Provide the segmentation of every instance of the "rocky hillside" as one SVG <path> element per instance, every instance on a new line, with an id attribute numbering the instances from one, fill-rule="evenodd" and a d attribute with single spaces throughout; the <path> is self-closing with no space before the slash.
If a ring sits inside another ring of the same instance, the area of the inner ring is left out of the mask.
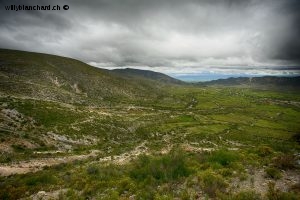
<path id="1" fill-rule="evenodd" d="M 147 79 L 136 79 L 120 74 L 111 73 L 107 70 L 96 68 L 74 59 L 52 55 L 11 50 L 0 49 L 0 91 L 2 93 L 14 96 L 23 96 L 41 99 L 58 101 L 72 103 L 92 103 L 117 102 L 135 99 L 144 99 L 155 98 L 160 93 L 160 89 L 164 84 L 159 81 L 151 81 Z"/>

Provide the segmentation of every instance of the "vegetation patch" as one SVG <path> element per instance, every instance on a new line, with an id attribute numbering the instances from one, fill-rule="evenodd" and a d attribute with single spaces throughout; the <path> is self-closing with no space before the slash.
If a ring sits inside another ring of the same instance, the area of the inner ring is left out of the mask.
<path id="1" fill-rule="evenodd" d="M 131 171 L 130 174 L 132 178 L 139 182 L 148 181 L 154 181 L 154 183 L 161 183 L 165 182 L 178 180 L 179 178 L 188 176 L 191 172 L 187 165 L 186 158 L 181 151 L 174 151 L 172 153 L 158 157 L 152 157 L 143 155 L 135 162 Z"/>
<path id="2" fill-rule="evenodd" d="M 239 159 L 239 154 L 237 152 L 225 150 L 226 149 L 223 149 L 219 150 L 212 152 L 212 154 L 208 156 L 207 160 L 212 163 L 216 163 L 220 165 L 225 167 L 230 165 Z"/>
<path id="3" fill-rule="evenodd" d="M 281 171 L 273 167 L 269 167 L 265 169 L 265 170 L 267 177 L 274 179 L 276 179 L 276 180 L 281 178 L 282 176 L 281 172 L 279 172 Z"/>
<path id="4" fill-rule="evenodd" d="M 215 196 L 219 193 L 225 193 L 228 186 L 228 183 L 219 175 L 213 172 L 209 171 L 206 171 L 199 176 L 199 177 L 202 189 L 209 197 L 217 197 Z"/>

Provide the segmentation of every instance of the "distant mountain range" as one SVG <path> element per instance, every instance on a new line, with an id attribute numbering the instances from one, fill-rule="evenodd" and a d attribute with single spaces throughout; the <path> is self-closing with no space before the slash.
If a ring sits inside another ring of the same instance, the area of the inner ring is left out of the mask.
<path id="1" fill-rule="evenodd" d="M 268 76 L 265 76 L 261 77 L 245 77 L 233 78 L 221 79 L 205 82 L 201 82 L 197 83 L 200 85 L 211 86 L 230 86 L 251 87 L 265 89 L 269 89 L 276 88 L 280 89 L 284 88 L 289 89 L 300 89 L 300 76 L 294 77 L 284 77 Z"/>

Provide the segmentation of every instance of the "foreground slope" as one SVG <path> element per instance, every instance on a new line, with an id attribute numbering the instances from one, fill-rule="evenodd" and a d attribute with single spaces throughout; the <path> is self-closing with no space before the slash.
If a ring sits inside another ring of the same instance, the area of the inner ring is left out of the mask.
<path id="1" fill-rule="evenodd" d="M 129 78 L 113 75 L 104 70 L 94 68 L 72 59 L 42 54 L 2 50 L 1 57 L 0 115 L 0 199 L 17 199 L 21 198 L 40 199 L 202 199 L 299 199 L 300 177 L 300 147 L 299 142 L 300 94 L 294 90 L 260 90 L 244 87 L 205 87 L 162 83 L 158 81 L 140 78 Z"/>

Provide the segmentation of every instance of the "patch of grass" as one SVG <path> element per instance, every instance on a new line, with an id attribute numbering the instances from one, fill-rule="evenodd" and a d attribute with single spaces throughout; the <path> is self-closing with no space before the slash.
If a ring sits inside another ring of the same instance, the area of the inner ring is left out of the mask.
<path id="1" fill-rule="evenodd" d="M 176 122 L 191 122 L 195 121 L 194 117 L 190 115 L 183 115 L 179 116 L 176 120 Z"/>

